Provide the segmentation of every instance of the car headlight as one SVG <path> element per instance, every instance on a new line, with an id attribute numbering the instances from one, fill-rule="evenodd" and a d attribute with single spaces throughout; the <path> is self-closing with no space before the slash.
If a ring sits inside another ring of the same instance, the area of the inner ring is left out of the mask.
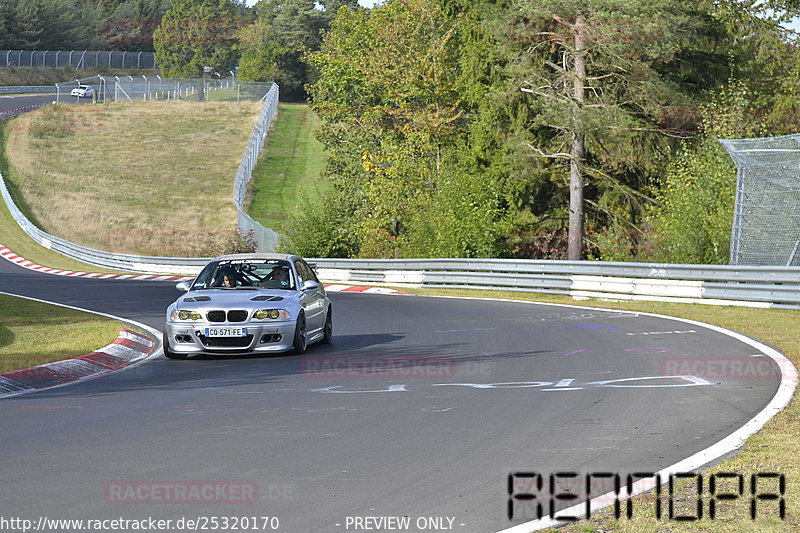
<path id="1" fill-rule="evenodd" d="M 177 310 L 177 309 L 173 311 L 171 316 L 172 320 L 189 321 L 197 321 L 202 320 L 202 316 L 199 312 L 192 310 Z"/>
<path id="2" fill-rule="evenodd" d="M 264 320 L 265 319 L 270 319 L 274 320 L 279 319 L 287 319 L 291 316 L 288 311 L 283 309 L 263 309 L 255 312 L 253 316 L 256 319 Z"/>

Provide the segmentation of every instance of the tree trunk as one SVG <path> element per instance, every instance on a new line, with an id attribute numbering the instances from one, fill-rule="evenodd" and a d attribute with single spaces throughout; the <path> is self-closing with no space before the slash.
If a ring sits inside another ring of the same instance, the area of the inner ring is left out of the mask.
<path id="1" fill-rule="evenodd" d="M 585 138 L 582 120 L 582 110 L 584 102 L 584 91 L 586 75 L 585 68 L 584 31 L 584 17 L 579 14 L 574 25 L 575 37 L 575 46 L 573 120 L 573 138 L 570 156 L 570 196 L 568 242 L 568 260 L 582 260 L 583 236 L 583 173 L 582 168 L 585 156 Z"/>

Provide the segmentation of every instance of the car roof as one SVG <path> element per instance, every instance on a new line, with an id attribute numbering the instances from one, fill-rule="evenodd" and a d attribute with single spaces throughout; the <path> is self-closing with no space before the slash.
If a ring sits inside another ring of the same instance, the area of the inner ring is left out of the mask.
<path id="1" fill-rule="evenodd" d="M 236 260 L 259 259 L 268 259 L 292 261 L 300 258 L 296 255 L 288 254 L 266 253 L 244 253 L 242 254 L 228 254 L 219 256 L 214 258 L 215 261 L 226 260 Z"/>

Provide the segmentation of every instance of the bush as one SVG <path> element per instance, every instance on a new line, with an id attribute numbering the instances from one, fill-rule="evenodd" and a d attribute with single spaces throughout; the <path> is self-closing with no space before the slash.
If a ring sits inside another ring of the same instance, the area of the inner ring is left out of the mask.
<path id="1" fill-rule="evenodd" d="M 36 138 L 57 137 L 66 137 L 75 131 L 76 124 L 75 113 L 67 109 L 64 104 L 46 105 L 32 115 L 30 126 L 31 136 Z"/>
<path id="2" fill-rule="evenodd" d="M 697 264 L 728 264 L 736 184 L 736 172 L 734 163 L 718 141 L 719 139 L 764 136 L 766 131 L 763 121 L 754 115 L 749 104 L 749 93 L 741 84 L 734 84 L 715 101 L 701 111 L 700 137 L 693 143 L 684 143 L 682 150 L 669 167 L 661 188 L 656 194 L 659 205 L 650 211 L 648 221 L 653 234 L 645 236 L 656 243 L 655 251 L 647 259 L 662 262 Z"/>
<path id="3" fill-rule="evenodd" d="M 228 254 L 243 253 L 253 253 L 257 251 L 257 245 L 253 231 L 249 231 L 245 233 L 240 232 L 238 228 L 234 228 L 228 236 L 220 240 L 216 240 L 204 250 L 202 255 L 212 257 Z"/>

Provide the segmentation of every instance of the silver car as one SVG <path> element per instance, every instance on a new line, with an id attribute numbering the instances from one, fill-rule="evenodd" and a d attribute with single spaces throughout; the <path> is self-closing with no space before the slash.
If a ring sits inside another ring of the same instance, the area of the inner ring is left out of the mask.
<path id="1" fill-rule="evenodd" d="M 275 353 L 293 350 L 297 353 L 303 353 L 309 344 L 318 341 L 332 343 L 332 308 L 324 288 L 309 265 L 299 256 L 272 254 L 237 254 L 218 257 L 208 263 L 194 281 L 177 283 L 177 288 L 187 292 L 167 308 L 162 347 L 167 358 L 184 359 L 190 355 L 205 354 Z"/>

